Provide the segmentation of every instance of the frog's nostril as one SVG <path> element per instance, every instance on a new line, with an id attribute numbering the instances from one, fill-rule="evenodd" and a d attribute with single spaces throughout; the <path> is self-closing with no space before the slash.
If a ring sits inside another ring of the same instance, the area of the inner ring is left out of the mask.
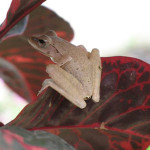
<path id="1" fill-rule="evenodd" d="M 32 40 L 38 42 L 39 40 L 39 39 L 35 37 L 31 37 Z"/>
<path id="2" fill-rule="evenodd" d="M 45 44 L 45 41 L 42 39 L 37 38 L 35 37 L 31 37 L 32 40 L 36 42 L 39 42 L 41 44 Z"/>
<path id="3" fill-rule="evenodd" d="M 29 36 L 28 41 L 31 45 L 32 46 L 34 47 L 36 44 L 37 46 L 38 40 L 39 39 L 34 37 L 30 37 Z"/>

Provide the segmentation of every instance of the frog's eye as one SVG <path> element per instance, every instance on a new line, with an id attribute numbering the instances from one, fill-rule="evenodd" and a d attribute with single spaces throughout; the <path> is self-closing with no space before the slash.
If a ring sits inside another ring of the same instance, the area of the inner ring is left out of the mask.
<path id="1" fill-rule="evenodd" d="M 35 37 L 30 37 L 32 38 L 28 38 L 30 39 L 28 40 L 30 44 L 34 47 L 41 48 L 46 48 L 48 44 L 47 43 L 47 39 L 40 38 L 38 37 L 39 38 Z"/>
<path id="2" fill-rule="evenodd" d="M 41 46 L 45 46 L 46 44 L 46 42 L 44 40 L 40 39 L 38 41 L 40 45 Z"/>
<path id="3" fill-rule="evenodd" d="M 41 39 L 39 39 L 39 41 L 41 44 L 45 43 L 45 41 Z"/>
<path id="4" fill-rule="evenodd" d="M 38 41 L 37 40 L 39 47 L 44 48 L 46 47 L 46 41 L 42 39 L 37 39 Z"/>

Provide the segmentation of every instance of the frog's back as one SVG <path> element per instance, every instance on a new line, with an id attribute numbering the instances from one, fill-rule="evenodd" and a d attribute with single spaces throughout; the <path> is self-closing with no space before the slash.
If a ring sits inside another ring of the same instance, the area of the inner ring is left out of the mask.
<path id="1" fill-rule="evenodd" d="M 66 63 L 66 64 L 62 66 L 63 69 L 70 73 L 76 78 L 77 78 L 79 82 L 80 81 L 83 86 L 83 89 L 84 87 L 86 94 L 87 92 L 87 97 L 90 97 L 92 94 L 93 81 L 91 80 L 93 80 L 92 71 L 92 64 L 89 59 L 86 51 L 78 49 L 77 48 L 75 52 L 74 50 L 71 54 L 69 54 L 72 58 L 72 60 L 71 61 Z"/>

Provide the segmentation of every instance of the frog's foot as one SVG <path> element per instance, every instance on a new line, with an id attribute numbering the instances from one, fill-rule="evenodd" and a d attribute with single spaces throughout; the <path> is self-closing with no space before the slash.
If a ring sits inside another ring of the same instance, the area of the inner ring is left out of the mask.
<path id="1" fill-rule="evenodd" d="M 38 92 L 37 96 L 41 94 L 43 90 L 44 91 L 46 88 L 50 87 L 50 83 L 52 82 L 51 79 L 45 79 L 43 83 L 42 82 L 42 87 Z"/>
<path id="2" fill-rule="evenodd" d="M 86 104 L 84 100 L 85 95 L 84 92 L 83 88 L 80 82 L 74 77 L 69 73 L 64 70 L 57 65 L 55 64 L 51 64 L 47 66 L 47 71 L 50 76 L 51 76 L 51 79 L 47 79 L 43 82 L 42 87 L 40 91 L 41 93 L 45 88 L 50 87 L 57 91 L 58 92 L 66 98 L 72 103 L 76 105 L 78 107 L 82 109 L 86 107 Z"/>

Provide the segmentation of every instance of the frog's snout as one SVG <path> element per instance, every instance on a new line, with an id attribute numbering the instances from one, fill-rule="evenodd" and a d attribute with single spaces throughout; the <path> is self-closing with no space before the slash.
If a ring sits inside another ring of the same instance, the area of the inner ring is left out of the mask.
<path id="1" fill-rule="evenodd" d="M 35 47 L 36 43 L 37 45 L 38 39 L 34 37 L 29 37 L 28 40 L 29 44 L 34 47 Z"/>

